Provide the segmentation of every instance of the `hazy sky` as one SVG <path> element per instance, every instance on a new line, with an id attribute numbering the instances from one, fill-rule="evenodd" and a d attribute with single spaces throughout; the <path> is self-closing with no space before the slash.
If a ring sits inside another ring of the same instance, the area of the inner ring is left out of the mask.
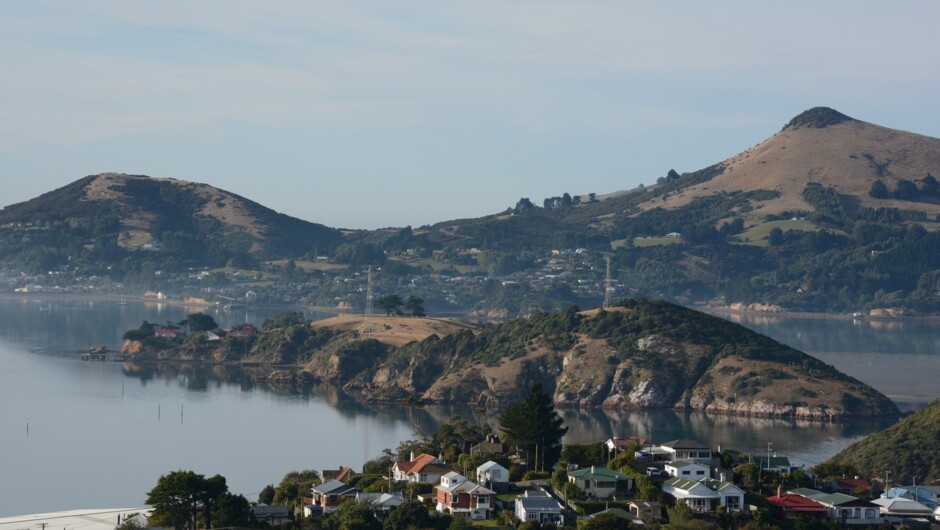
<path id="1" fill-rule="evenodd" d="M 0 11 L 0 206 L 23 201 L 89 174 L 114 171 L 204 182 L 245 196 L 279 211 L 332 226 L 363 228 L 424 224 L 497 212 L 525 196 L 540 204 L 546 196 L 608 192 L 651 183 L 671 169 L 690 172 L 734 155 L 778 131 L 791 117 L 812 106 L 830 106 L 861 120 L 940 138 L 940 1 L 752 2 L 612 2 L 413 1 L 405 2 L 87 1 L 3 0 Z"/>

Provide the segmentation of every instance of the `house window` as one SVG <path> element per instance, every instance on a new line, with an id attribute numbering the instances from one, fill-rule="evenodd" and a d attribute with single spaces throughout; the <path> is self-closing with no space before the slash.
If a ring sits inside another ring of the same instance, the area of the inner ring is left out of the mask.
<path id="1" fill-rule="evenodd" d="M 477 496 L 476 497 L 476 502 L 478 506 L 484 505 L 488 505 L 489 503 L 489 496 L 485 495 L 479 495 Z"/>
<path id="2" fill-rule="evenodd" d="M 861 517 L 861 509 L 859 508 L 855 508 L 854 511 L 854 517 L 857 519 Z"/>
<path id="3" fill-rule="evenodd" d="M 683 470 L 682 473 L 682 475 L 690 475 L 690 471 L 688 470 Z"/>
<path id="4" fill-rule="evenodd" d="M 876 510 L 872 509 L 869 508 L 865 510 L 865 518 L 868 519 L 872 519 L 876 518 L 875 511 Z"/>
<path id="5" fill-rule="evenodd" d="M 704 471 L 702 470 L 697 470 L 696 473 L 696 475 L 704 475 Z"/>
<path id="6" fill-rule="evenodd" d="M 725 502 L 728 509 L 732 509 L 736 510 L 740 509 L 740 498 L 736 496 L 731 496 L 726 498 Z"/>
<path id="7" fill-rule="evenodd" d="M 492 477 L 494 478 L 498 478 L 502 475 L 500 475 L 500 470 L 498 469 L 493 469 L 491 472 Z"/>

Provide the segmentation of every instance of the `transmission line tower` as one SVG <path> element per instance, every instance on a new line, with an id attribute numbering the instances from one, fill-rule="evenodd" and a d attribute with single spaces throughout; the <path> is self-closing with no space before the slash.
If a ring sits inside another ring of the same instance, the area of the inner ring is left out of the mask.
<path id="1" fill-rule="evenodd" d="M 612 282 L 611 278 L 610 257 L 606 255 L 606 269 L 605 292 L 604 297 L 603 308 L 607 308 L 611 305 Z"/>
<path id="2" fill-rule="evenodd" d="M 367 280 L 367 286 L 365 310 L 363 324 L 363 333 L 368 334 L 372 332 L 371 325 L 371 321 L 373 313 L 373 289 L 371 265 L 368 267 Z"/>

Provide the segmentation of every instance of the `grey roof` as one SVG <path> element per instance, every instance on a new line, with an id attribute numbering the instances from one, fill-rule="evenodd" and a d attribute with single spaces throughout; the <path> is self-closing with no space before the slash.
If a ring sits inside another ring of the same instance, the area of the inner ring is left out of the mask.
<path id="1" fill-rule="evenodd" d="M 507 469 L 494 461 L 488 461 L 478 467 L 476 471 L 486 471 L 495 467 L 498 467 L 502 469 Z"/>
<path id="2" fill-rule="evenodd" d="M 313 486 L 311 491 L 318 493 L 328 495 L 349 495 L 357 493 L 359 491 L 357 488 L 348 485 L 337 480 L 329 480 L 322 484 Z"/>
<path id="3" fill-rule="evenodd" d="M 266 516 L 285 517 L 289 517 L 289 509 L 285 506 L 271 506 L 260 504 L 259 505 L 251 506 L 250 509 L 251 513 L 256 517 Z"/>
<path id="4" fill-rule="evenodd" d="M 526 512 L 543 512 L 560 513 L 561 507 L 557 501 L 551 497 L 546 495 L 547 496 L 522 496 L 516 497 L 515 502 L 519 504 L 524 508 Z"/>

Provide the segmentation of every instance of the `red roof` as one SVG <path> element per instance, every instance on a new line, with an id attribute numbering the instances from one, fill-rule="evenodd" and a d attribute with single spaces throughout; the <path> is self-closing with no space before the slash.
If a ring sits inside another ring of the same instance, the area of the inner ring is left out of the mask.
<path id="1" fill-rule="evenodd" d="M 821 504 L 809 498 L 794 494 L 784 494 L 779 496 L 767 497 L 767 501 L 774 505 L 789 511 L 810 512 L 825 512 L 826 508 Z"/>
<path id="2" fill-rule="evenodd" d="M 859 489 L 866 490 L 872 489 L 870 483 L 864 479 L 835 479 L 834 482 L 838 489 L 851 490 Z"/>
<path id="3" fill-rule="evenodd" d="M 398 462 L 397 465 L 398 469 L 402 472 L 408 474 L 420 472 L 424 467 L 434 462 L 437 458 L 426 453 L 423 453 L 413 460 L 409 462 Z"/>

